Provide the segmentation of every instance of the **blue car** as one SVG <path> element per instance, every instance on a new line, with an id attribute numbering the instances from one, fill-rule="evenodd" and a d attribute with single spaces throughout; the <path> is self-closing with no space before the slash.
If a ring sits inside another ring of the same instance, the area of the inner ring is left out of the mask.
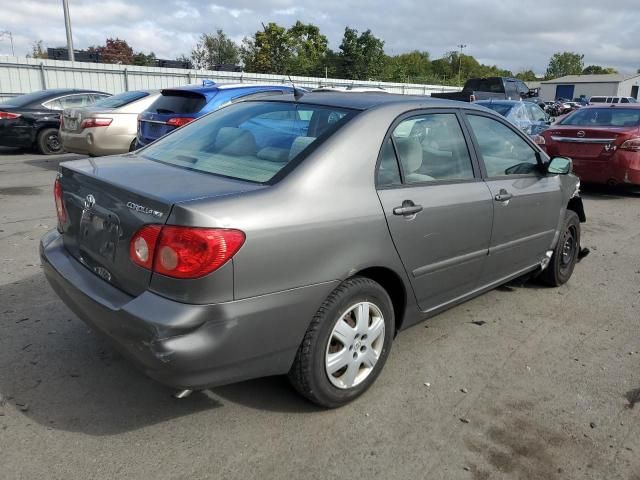
<path id="1" fill-rule="evenodd" d="M 161 95 L 146 111 L 139 115 L 136 144 L 136 148 L 142 147 L 169 133 L 177 128 L 190 122 L 227 104 L 259 96 L 280 95 L 293 92 L 293 87 L 277 85 L 225 84 L 218 84 L 209 80 L 205 80 L 200 84 L 161 90 Z"/>
<path id="2" fill-rule="evenodd" d="M 550 124 L 548 116 L 539 106 L 532 102 L 522 101 L 500 100 L 481 100 L 473 103 L 493 110 L 501 115 L 518 127 L 531 137 L 535 137 L 548 128 Z"/>

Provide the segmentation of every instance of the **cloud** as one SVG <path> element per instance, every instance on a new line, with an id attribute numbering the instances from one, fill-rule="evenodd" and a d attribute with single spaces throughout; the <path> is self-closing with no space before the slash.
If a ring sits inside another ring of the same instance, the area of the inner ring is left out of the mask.
<path id="1" fill-rule="evenodd" d="M 103 42 L 108 37 L 117 36 L 127 40 L 135 50 L 153 51 L 161 58 L 172 58 L 191 51 L 200 34 L 222 28 L 232 39 L 239 40 L 262 28 L 261 23 L 276 22 L 287 27 L 298 20 L 316 24 L 329 39 L 332 48 L 337 49 L 346 25 L 361 30 L 371 29 L 374 35 L 384 40 L 387 53 L 395 54 L 416 49 L 429 51 L 434 59 L 464 43 L 468 46 L 465 51 L 484 63 L 493 64 L 515 71 L 531 68 L 542 74 L 552 54 L 561 50 L 585 53 L 585 63 L 612 66 L 622 71 L 635 72 L 640 66 L 640 11 L 635 0 L 618 0 L 611 4 L 598 0 L 547 0 L 516 4 L 499 0 L 485 0 L 480 4 L 474 0 L 451 0 L 444 2 L 433 0 L 372 0 L 359 2 L 344 0 L 234 0 L 169 0 L 153 2 L 146 0 L 72 0 L 70 7 L 76 49 Z M 0 30 L 12 30 L 17 53 L 25 55 L 33 42 L 41 39 L 47 47 L 65 45 L 65 31 L 60 0 L 23 0 L 4 4 Z M 10 54 L 10 42 L 3 37 L 0 41 L 0 54 Z"/>

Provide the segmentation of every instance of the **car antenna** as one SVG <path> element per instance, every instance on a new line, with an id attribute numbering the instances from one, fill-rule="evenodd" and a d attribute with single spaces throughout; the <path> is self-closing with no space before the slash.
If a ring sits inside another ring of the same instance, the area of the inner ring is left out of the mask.
<path id="1" fill-rule="evenodd" d="M 304 94 L 304 90 L 298 89 L 292 79 L 290 75 L 288 75 L 289 80 L 293 88 L 293 92 L 294 98 L 296 101 L 300 99 Z"/>

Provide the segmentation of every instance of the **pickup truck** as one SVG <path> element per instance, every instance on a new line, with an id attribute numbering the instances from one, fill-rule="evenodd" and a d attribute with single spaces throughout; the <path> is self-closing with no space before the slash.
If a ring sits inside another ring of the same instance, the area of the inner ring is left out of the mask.
<path id="1" fill-rule="evenodd" d="M 516 78 L 504 77 L 490 77 L 488 78 L 470 78 L 465 84 L 463 90 L 459 92 L 439 93 L 433 93 L 431 97 L 470 102 L 481 100 L 496 99 L 511 100 L 530 99 L 537 96 L 535 91 L 531 91 L 524 82 Z"/>

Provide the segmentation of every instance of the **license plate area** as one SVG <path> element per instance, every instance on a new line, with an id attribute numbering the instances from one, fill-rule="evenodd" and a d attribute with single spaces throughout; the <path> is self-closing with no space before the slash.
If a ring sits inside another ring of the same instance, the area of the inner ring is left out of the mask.
<path id="1" fill-rule="evenodd" d="M 120 229 L 120 221 L 117 215 L 110 211 L 96 205 L 95 207 L 87 209 L 83 209 L 80 220 L 79 228 L 78 243 L 79 249 L 83 258 L 92 268 L 96 266 L 109 267 L 115 263 Z"/>
<path id="2" fill-rule="evenodd" d="M 592 158 L 597 157 L 601 155 L 603 151 L 603 144 L 590 144 L 570 143 L 566 143 L 561 146 L 559 150 L 561 155 L 565 155 L 571 157 Z"/>

